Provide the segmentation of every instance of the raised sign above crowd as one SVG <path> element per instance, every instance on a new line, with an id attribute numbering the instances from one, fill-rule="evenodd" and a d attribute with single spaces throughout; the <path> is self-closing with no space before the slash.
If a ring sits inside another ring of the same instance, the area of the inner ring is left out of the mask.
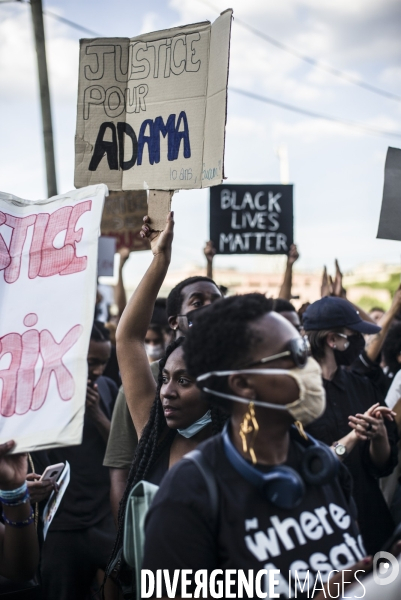
<path id="1" fill-rule="evenodd" d="M 293 241 L 293 185 L 261 185 L 253 184 L 251 185 L 221 185 L 210 189 L 210 238 L 218 254 L 287 254 Z"/>
<path id="2" fill-rule="evenodd" d="M 80 187 L 95 183 L 106 183 L 111 190 L 159 189 L 170 190 L 208 187 L 223 182 L 223 170 L 229 50 L 232 10 L 226 10 L 214 23 L 204 22 L 146 34 L 133 38 L 107 38 L 85 39 L 81 40 L 76 139 L 75 186 Z"/>
<path id="3" fill-rule="evenodd" d="M 0 316 L 0 441 L 15 440 L 17 452 L 31 451 L 58 446 L 81 444 L 87 385 L 87 353 L 93 322 L 96 292 L 98 240 L 102 210 L 107 189 L 106 185 L 98 185 L 36 202 L 22 199 L 6 193 L 0 193 L 0 298 L 2 309 Z"/>

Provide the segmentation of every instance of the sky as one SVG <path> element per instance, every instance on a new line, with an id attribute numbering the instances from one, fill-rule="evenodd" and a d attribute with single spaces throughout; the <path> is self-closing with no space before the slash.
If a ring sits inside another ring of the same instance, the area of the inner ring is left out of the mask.
<path id="1" fill-rule="evenodd" d="M 331 270 L 336 256 L 345 272 L 364 262 L 379 261 L 397 264 L 401 259 L 401 243 L 376 239 L 382 194 L 385 157 L 388 146 L 401 147 L 401 103 L 367 91 L 313 67 L 256 36 L 236 22 L 236 18 L 302 53 L 346 72 L 384 90 L 401 96 L 401 46 L 399 39 L 401 20 L 401 3 L 397 0 L 234 0 L 229 3 L 221 0 L 127 0 L 43 0 L 43 9 L 71 20 L 104 36 L 132 37 L 141 33 L 204 20 L 213 21 L 224 8 L 234 8 L 230 62 L 229 85 L 305 109 L 360 123 L 377 129 L 400 133 L 399 137 L 371 135 L 344 125 L 311 118 L 229 92 L 225 162 L 227 183 L 281 183 L 277 148 L 284 145 L 288 152 L 290 183 L 294 183 L 295 237 L 301 256 L 297 264 L 298 270 L 316 270 L 327 264 Z M 0 190 L 30 199 L 45 198 L 46 184 L 36 63 L 29 5 L 21 2 L 0 2 Z M 55 142 L 56 164 L 59 194 L 73 189 L 74 155 L 79 39 L 88 36 L 50 17 L 44 17 Z M 173 200 L 176 224 L 172 269 L 179 269 L 190 263 L 203 264 L 202 248 L 208 237 L 209 215 L 207 190 L 189 190 L 176 193 Z M 273 257 L 217 256 L 215 266 L 250 270 L 271 269 L 282 263 Z M 128 273 L 141 273 L 151 259 L 150 252 L 132 254 L 126 269 Z"/>

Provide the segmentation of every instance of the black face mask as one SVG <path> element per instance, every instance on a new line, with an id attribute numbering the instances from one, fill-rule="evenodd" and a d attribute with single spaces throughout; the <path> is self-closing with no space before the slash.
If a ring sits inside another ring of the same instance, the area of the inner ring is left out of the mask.
<path id="1" fill-rule="evenodd" d="M 356 333 L 348 336 L 349 345 L 347 349 L 343 351 L 337 349 L 333 349 L 334 354 L 336 362 L 338 366 L 349 366 L 356 360 L 363 350 L 365 346 L 365 340 L 362 334 Z"/>

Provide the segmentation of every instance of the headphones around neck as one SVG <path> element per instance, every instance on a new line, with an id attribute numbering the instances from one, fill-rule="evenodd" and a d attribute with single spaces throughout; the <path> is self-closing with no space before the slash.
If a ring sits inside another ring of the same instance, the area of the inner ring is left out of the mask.
<path id="1" fill-rule="evenodd" d="M 267 473 L 262 472 L 246 461 L 234 446 L 229 436 L 227 422 L 222 433 L 224 449 L 227 458 L 236 471 L 250 483 L 259 489 L 263 496 L 272 504 L 282 509 L 293 509 L 301 503 L 305 493 L 305 484 L 323 486 L 336 477 L 339 469 L 339 460 L 329 448 L 308 435 L 308 439 L 304 439 L 299 433 L 295 426 L 291 426 L 290 435 L 292 440 L 305 447 L 300 466 L 300 473 L 289 466 L 275 466 Z"/>

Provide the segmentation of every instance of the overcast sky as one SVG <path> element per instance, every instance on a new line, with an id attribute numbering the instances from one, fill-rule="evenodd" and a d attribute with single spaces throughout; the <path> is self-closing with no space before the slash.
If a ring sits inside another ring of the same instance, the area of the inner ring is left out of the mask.
<path id="1" fill-rule="evenodd" d="M 377 260 L 395 263 L 401 259 L 401 243 L 376 239 L 382 191 L 385 155 L 388 145 L 401 148 L 401 103 L 369 92 L 316 69 L 253 35 L 233 20 L 229 85 L 320 113 L 359 122 L 378 129 L 400 133 L 398 138 L 373 136 L 342 125 L 300 115 L 229 92 L 225 168 L 229 183 L 279 183 L 279 164 L 275 149 L 284 144 L 288 149 L 290 178 L 295 187 L 295 237 L 301 253 L 298 269 L 315 269 L 337 257 L 345 270 L 363 262 Z M 229 4 L 220 0 L 211 0 L 217 11 L 198 0 L 83 0 L 43 0 L 45 8 L 106 36 L 134 36 L 140 33 L 207 19 L 213 21 L 221 10 L 231 6 L 236 17 L 301 52 L 354 75 L 375 86 L 401 96 L 401 3 L 397 0 L 235 0 Z M 29 4 L 0 2 L 0 107 L 1 111 L 0 190 L 31 199 L 46 197 L 46 191 L 36 67 Z M 73 189 L 74 149 L 79 38 L 88 36 L 46 16 L 45 25 L 55 138 L 57 174 L 60 193 Z M 172 269 L 202 260 L 201 248 L 208 237 L 208 190 L 194 190 L 177 193 L 173 202 L 177 225 Z M 215 265 L 259 269 L 262 263 L 249 257 L 219 257 Z M 129 269 L 142 269 L 149 260 L 149 252 L 130 259 Z"/>

